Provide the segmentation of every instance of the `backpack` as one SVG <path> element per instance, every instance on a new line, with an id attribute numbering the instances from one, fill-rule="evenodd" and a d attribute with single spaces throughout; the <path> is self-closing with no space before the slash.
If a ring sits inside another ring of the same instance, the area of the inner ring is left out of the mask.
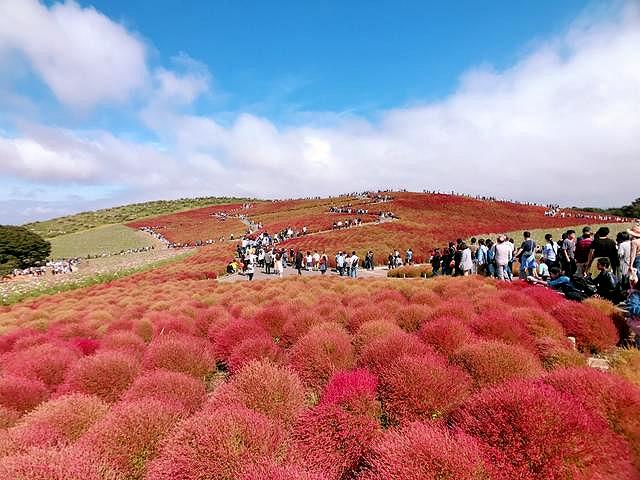
<path id="1" fill-rule="evenodd" d="M 580 302 L 596 294 L 597 288 L 595 284 L 589 279 L 574 275 L 569 284 L 565 284 L 561 286 L 561 290 L 565 295 L 567 299 Z"/>

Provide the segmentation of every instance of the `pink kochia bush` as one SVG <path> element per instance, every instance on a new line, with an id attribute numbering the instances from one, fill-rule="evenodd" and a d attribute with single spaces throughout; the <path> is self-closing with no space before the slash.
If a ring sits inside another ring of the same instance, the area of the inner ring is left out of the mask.
<path id="1" fill-rule="evenodd" d="M 65 373 L 69 366 L 79 358 L 79 351 L 73 348 L 60 344 L 47 343 L 36 345 L 4 356 L 2 360 L 3 370 L 7 373 L 41 381 L 50 388 L 54 388 L 63 381 Z"/>
<path id="2" fill-rule="evenodd" d="M 164 403 L 154 399 L 146 399 L 119 403 L 105 416 L 91 427 L 78 441 L 78 445 L 85 449 L 96 460 L 100 472 L 107 478 L 119 476 L 134 480 L 142 479 L 146 470 L 148 462 L 155 457 L 156 450 L 162 438 L 166 436 L 181 418 L 181 411 L 174 405 Z"/>
<path id="3" fill-rule="evenodd" d="M 490 478 L 479 447 L 475 439 L 460 432 L 452 433 L 445 428 L 431 423 L 415 422 L 400 430 L 389 430 L 373 445 L 372 450 L 366 458 L 366 472 L 358 479 L 365 480 L 421 480 L 428 479 L 451 480 L 483 480 Z"/>
<path id="4" fill-rule="evenodd" d="M 48 398 L 49 393 L 44 383 L 38 380 L 34 380 L 10 375 L 2 375 L 0 378 L 0 405 L 6 408 L 22 413 L 26 412 L 31 410 Z"/>
<path id="5" fill-rule="evenodd" d="M 625 438 L 634 452 L 634 462 L 640 472 L 640 388 L 619 377 L 589 368 L 569 368 L 557 370 L 541 379 L 544 382 L 557 390 L 573 396 L 591 411 L 595 412 L 605 419 L 613 430 Z"/>
<path id="6" fill-rule="evenodd" d="M 283 350 L 274 341 L 269 335 L 266 334 L 248 338 L 234 347 L 228 359 L 228 366 L 231 371 L 235 371 L 241 368 L 248 363 L 254 360 L 266 359 L 275 364 L 283 364 L 285 356 Z"/>
<path id="7" fill-rule="evenodd" d="M 500 341 L 493 340 L 489 341 L 478 341 L 465 345 L 455 352 L 452 360 L 466 370 L 472 377 L 477 388 L 501 383 L 512 378 L 520 378 L 535 377 L 541 375 L 544 371 L 540 361 L 537 356 L 528 350 L 519 346 L 506 344 Z"/>
<path id="8" fill-rule="evenodd" d="M 293 442 L 291 456 L 293 462 L 324 473 L 329 480 L 338 480 L 356 472 L 361 469 L 364 456 L 369 450 L 372 443 L 381 433 L 379 422 L 370 416 L 355 414 L 348 412 L 336 404 L 322 404 L 301 414 L 294 428 L 292 435 Z"/>
<path id="9" fill-rule="evenodd" d="M 387 334 L 375 338 L 368 344 L 362 347 L 358 363 L 359 366 L 369 369 L 372 372 L 377 374 L 396 359 L 406 355 L 419 356 L 432 353 L 432 349 L 423 343 L 417 336 L 406 333 L 402 331 L 394 331 Z"/>
<path id="10" fill-rule="evenodd" d="M 242 407 L 224 407 L 216 410 L 203 412 L 192 417 L 181 424 L 164 442 L 157 458 L 149 467 L 145 480 L 202 480 L 226 480 L 239 477 L 245 468 L 254 463 L 261 463 L 281 459 L 285 452 L 284 433 L 277 423 L 258 413 Z"/>
<path id="11" fill-rule="evenodd" d="M 76 392 L 96 395 L 108 402 L 115 402 L 130 385 L 138 374 L 140 369 L 137 359 L 123 353 L 107 351 L 83 358 L 76 362 L 67 372 L 64 383 L 59 386 L 58 393 L 63 394 Z"/>
<path id="12" fill-rule="evenodd" d="M 185 411 L 191 413 L 195 412 L 203 404 L 206 395 L 204 383 L 190 375 L 183 373 L 164 370 L 155 370 L 138 377 L 124 395 L 122 400 L 129 401 L 147 399 L 156 399 L 163 402 L 176 405 Z"/>
<path id="13" fill-rule="evenodd" d="M 63 450 L 43 449 L 33 449 L 27 453 L 7 456 L 0 459 L 0 480 L 6 480 L 104 480 L 109 477 L 100 476 L 94 464 L 94 460 L 83 451 L 75 448 L 68 448 Z"/>
<path id="14" fill-rule="evenodd" d="M 468 400 L 454 415 L 455 424 L 479 441 L 489 462 L 495 466 L 500 479 L 518 479 L 595 478 L 636 479 L 637 475 L 631 462 L 632 455 L 623 439 L 610 430 L 604 420 L 596 414 L 585 409 L 576 398 L 534 381 L 517 380 L 492 388 L 485 389 Z"/>
<path id="15" fill-rule="evenodd" d="M 326 476 L 320 473 L 310 472 L 298 466 L 292 465 L 281 465 L 271 462 L 272 463 L 256 464 L 248 466 L 237 480 L 327 480 Z"/>
<path id="16" fill-rule="evenodd" d="M 324 323 L 312 328 L 306 335 L 299 339 L 289 351 L 288 363 L 299 374 L 305 385 L 313 389 L 319 389 L 324 386 L 333 373 L 341 370 L 350 368 L 354 362 L 354 355 L 350 335 L 341 327 L 334 323 Z"/>
<path id="17" fill-rule="evenodd" d="M 324 390 L 320 399 L 320 405 L 336 405 L 348 412 L 372 417 L 377 419 L 381 413 L 380 403 L 377 399 L 378 378 L 366 370 L 360 369 L 351 371 L 339 372 L 332 377 Z"/>
<path id="18" fill-rule="evenodd" d="M 447 415 L 467 398 L 471 390 L 471 377 L 459 368 L 448 365 L 445 359 L 436 355 L 432 354 L 420 356 L 402 356 L 381 372 L 379 390 L 384 412 L 389 423 L 397 424 L 420 420 L 438 419 Z"/>
<path id="19" fill-rule="evenodd" d="M 573 302 L 565 302 L 559 304 L 553 308 L 552 313 L 555 318 L 560 321 L 565 330 L 567 335 L 575 337 L 577 346 L 581 351 L 590 352 L 601 352 L 609 349 L 615 346 L 618 340 L 618 333 L 613 322 L 609 316 L 597 309 L 584 304 Z"/>
<path id="20" fill-rule="evenodd" d="M 218 408 L 222 406 L 243 406 L 260 413 L 287 426 L 291 425 L 305 406 L 305 394 L 303 386 L 296 373 L 288 369 L 276 366 L 266 361 L 255 361 L 248 364 L 233 376 L 230 383 L 222 385 L 216 390 L 208 408 Z"/>
<path id="21" fill-rule="evenodd" d="M 165 369 L 184 373 L 199 377 L 203 377 L 215 370 L 215 361 L 207 341 L 194 336 L 171 333 L 166 335 L 162 335 L 154 339 L 148 346 L 144 356 L 143 364 L 146 369 Z"/>
<path id="22" fill-rule="evenodd" d="M 37 447 L 60 446 L 72 443 L 94 423 L 104 416 L 108 410 L 108 405 L 97 397 L 83 394 L 71 394 L 44 403 L 22 418 L 17 425 L 8 431 L 9 440 L 12 446 L 6 448 L 16 451 L 23 450 L 29 447 Z"/>

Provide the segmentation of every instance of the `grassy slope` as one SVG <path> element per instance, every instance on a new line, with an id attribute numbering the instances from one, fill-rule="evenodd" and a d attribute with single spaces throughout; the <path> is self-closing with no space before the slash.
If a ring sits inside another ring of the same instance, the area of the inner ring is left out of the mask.
<path id="1" fill-rule="evenodd" d="M 50 240 L 52 247 L 51 258 L 85 257 L 89 255 L 93 255 L 113 253 L 117 253 L 123 250 L 154 245 L 151 237 L 143 232 L 137 231 L 121 225 L 106 225 L 87 230 L 55 237 Z"/>
<path id="2" fill-rule="evenodd" d="M 191 199 L 163 200 L 140 203 L 98 210 L 91 212 L 86 212 L 45 221 L 26 224 L 24 226 L 44 237 L 49 239 L 62 235 L 86 230 L 100 226 L 129 222 L 147 217 L 177 212 L 212 205 L 245 201 L 247 199 L 227 197 L 202 197 Z"/>
<path id="3" fill-rule="evenodd" d="M 611 232 L 609 237 L 615 240 L 617 232 L 625 231 L 635 225 L 632 223 L 616 223 L 594 224 L 578 224 L 571 227 L 530 229 L 530 231 L 534 240 L 535 240 L 538 245 L 544 245 L 545 241 L 544 238 L 545 234 L 549 233 L 553 235 L 554 240 L 560 239 L 563 233 L 570 229 L 574 229 L 577 233 L 578 238 L 582 233 L 582 228 L 587 225 L 591 227 L 594 234 L 600 226 L 607 226 Z M 519 230 L 517 231 L 507 232 L 504 234 L 516 240 L 516 245 L 519 246 L 523 239 L 523 230 Z M 475 236 L 478 238 L 490 238 L 495 241 L 497 234 L 484 235 Z"/>

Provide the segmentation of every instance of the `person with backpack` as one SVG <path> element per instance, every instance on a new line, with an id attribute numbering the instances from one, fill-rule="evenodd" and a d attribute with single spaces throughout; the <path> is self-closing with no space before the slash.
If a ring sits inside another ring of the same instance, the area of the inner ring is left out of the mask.
<path id="1" fill-rule="evenodd" d="M 619 303 L 623 300 L 623 296 L 619 286 L 618 280 L 610 269 L 610 263 L 607 257 L 600 257 L 597 262 L 597 267 L 599 274 L 595 277 L 593 281 L 595 284 L 597 289 L 596 293 L 600 297 L 610 301 L 615 304 Z"/>
<path id="2" fill-rule="evenodd" d="M 576 269 L 575 273 L 579 276 L 583 276 L 586 274 L 590 248 L 593 241 L 590 226 L 585 226 L 582 231 L 582 236 L 576 240 L 575 245 L 574 256 L 576 264 Z"/>
<path id="3" fill-rule="evenodd" d="M 549 233 L 545 235 L 545 244 L 542 251 L 542 257 L 546 265 L 550 268 L 558 265 L 558 248 L 557 244 L 553 240 L 552 235 Z"/>
<path id="4" fill-rule="evenodd" d="M 587 266 L 587 274 L 591 274 L 593 262 L 600 258 L 607 258 L 613 271 L 617 271 L 619 264 L 618 250 L 615 241 L 608 237 L 610 231 L 608 227 L 600 227 L 596 233 L 595 238 L 591 244 Z"/>
<path id="5" fill-rule="evenodd" d="M 528 230 L 523 233 L 523 241 L 515 256 L 517 257 L 520 263 L 520 279 L 525 279 L 529 276 L 532 276 L 535 269 L 535 254 L 536 242 L 531 238 L 531 234 Z"/>

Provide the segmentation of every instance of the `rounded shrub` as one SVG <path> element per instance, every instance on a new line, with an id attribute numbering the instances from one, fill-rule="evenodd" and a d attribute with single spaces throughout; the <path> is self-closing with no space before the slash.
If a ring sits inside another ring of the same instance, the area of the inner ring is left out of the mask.
<path id="1" fill-rule="evenodd" d="M 454 317 L 450 317 L 442 316 L 435 320 L 423 324 L 418 334 L 421 339 L 426 343 L 442 354 L 448 357 L 464 345 L 475 339 L 473 332 L 461 321 Z"/>
<path id="2" fill-rule="evenodd" d="M 325 323 L 314 327 L 294 344 L 288 352 L 288 363 L 299 375 L 305 385 L 315 390 L 320 390 L 335 372 L 350 368 L 354 362 L 354 355 L 350 335 L 340 326 L 334 323 Z"/>
<path id="3" fill-rule="evenodd" d="M 589 410 L 595 412 L 605 419 L 613 430 L 625 438 L 634 452 L 634 459 L 636 467 L 640 470 L 640 388 L 616 376 L 590 368 L 573 368 L 559 369 L 543 377 L 541 381 L 557 390 L 571 395 L 577 399 Z"/>
<path id="4" fill-rule="evenodd" d="M 139 400 L 123 402 L 114 407 L 99 421 L 92 426 L 78 441 L 78 445 L 86 450 L 96 462 L 101 473 L 106 477 L 125 478 L 135 480 L 144 478 L 148 463 L 155 457 L 159 443 L 171 430 L 181 418 L 181 411 L 174 406 L 154 399 Z"/>
<path id="5" fill-rule="evenodd" d="M 32 449 L 28 453 L 6 456 L 0 459 L 0 480 L 73 480 L 79 479 L 86 480 L 105 480 L 105 477 L 101 476 L 89 457 L 81 450 L 74 448 L 68 448 L 63 450 L 43 449 Z"/>
<path id="6" fill-rule="evenodd" d="M 479 440 L 488 459 L 500 473 L 499 478 L 539 479 L 544 478 L 600 478 L 635 479 L 637 475 L 630 460 L 631 454 L 625 442 L 607 427 L 606 422 L 596 415 L 587 411 L 576 398 L 534 381 L 516 380 L 491 388 L 484 389 L 466 402 L 454 415 L 454 422 L 466 432 Z"/>
<path id="7" fill-rule="evenodd" d="M 488 470 L 483 460 L 481 451 L 474 438 L 459 432 L 453 433 L 442 427 L 431 423 L 415 422 L 400 430 L 389 430 L 373 446 L 372 450 L 366 459 L 366 472 L 358 478 L 365 480 L 422 480 L 427 479 L 450 480 L 483 480 L 489 478 Z"/>
<path id="8" fill-rule="evenodd" d="M 379 418 L 381 414 L 381 410 L 380 403 L 377 398 L 378 378 L 365 369 L 356 369 L 358 370 L 338 372 L 332 377 L 322 393 L 319 404 L 322 405 L 331 404 L 336 405 L 350 413 L 364 415 L 374 418 Z"/>
<path id="9" fill-rule="evenodd" d="M 408 305 L 401 308 L 396 312 L 396 323 L 405 331 L 410 333 L 418 331 L 425 321 L 426 322 L 433 310 L 433 309 L 427 306 L 415 304 L 416 305 Z"/>
<path id="10" fill-rule="evenodd" d="M 358 360 L 358 365 L 367 369 L 375 374 L 377 374 L 396 359 L 403 356 L 408 355 L 420 356 L 432 353 L 431 348 L 424 344 L 417 336 L 401 331 L 394 331 L 386 335 L 377 338 L 362 348 Z"/>
<path id="11" fill-rule="evenodd" d="M 79 357 L 78 351 L 72 348 L 60 344 L 48 343 L 37 345 L 10 354 L 3 359 L 3 369 L 6 373 L 41 381 L 50 388 L 54 388 L 62 382 L 66 371 Z"/>
<path id="12" fill-rule="evenodd" d="M 459 368 L 448 365 L 444 359 L 435 355 L 425 355 L 421 356 L 402 356 L 380 372 L 379 394 L 387 421 L 393 425 L 419 420 L 427 420 L 445 417 L 469 396 L 471 389 L 471 377 Z"/>
<path id="13" fill-rule="evenodd" d="M 260 360 L 265 359 L 270 361 L 275 364 L 283 364 L 285 356 L 281 347 L 277 345 L 271 337 L 265 334 L 254 337 L 248 338 L 234 347 L 228 359 L 228 366 L 232 372 L 238 370 L 248 363 L 254 360 Z"/>
<path id="14" fill-rule="evenodd" d="M 167 404 L 173 404 L 178 406 L 186 412 L 193 413 L 201 407 L 206 397 L 206 393 L 204 383 L 190 375 L 183 373 L 165 370 L 154 370 L 139 376 L 125 393 L 123 397 L 123 401 L 131 401 L 147 399 L 155 399 Z"/>
<path id="15" fill-rule="evenodd" d="M 285 368 L 276 366 L 266 361 L 252 361 L 233 376 L 230 383 L 220 386 L 214 393 L 210 406 L 216 408 L 227 405 L 227 406 L 240 405 L 260 413 L 287 426 L 291 425 L 305 406 L 305 393 L 301 382 L 296 373 Z"/>
<path id="16" fill-rule="evenodd" d="M 108 334 L 101 339 L 101 344 L 98 351 L 112 351 L 121 352 L 141 359 L 143 357 L 146 347 L 144 340 L 138 335 L 133 332 L 127 331 L 115 331 Z"/>
<path id="17" fill-rule="evenodd" d="M 360 325 L 354 337 L 353 343 L 357 350 L 359 351 L 366 345 L 370 344 L 373 340 L 384 337 L 393 332 L 401 331 L 400 327 L 396 324 L 389 320 L 380 319 L 376 320 L 370 320 Z"/>
<path id="18" fill-rule="evenodd" d="M 311 472 L 298 466 L 290 465 L 280 465 L 273 462 L 265 463 L 249 465 L 238 478 L 238 480 L 324 480 L 328 478 L 321 473 Z"/>
<path id="19" fill-rule="evenodd" d="M 97 353 L 92 356 L 84 357 L 77 361 L 66 373 L 65 380 L 58 389 L 58 394 L 64 394 L 76 392 L 95 395 L 108 402 L 115 402 L 130 385 L 138 374 L 140 369 L 138 361 L 133 357 L 120 352 L 105 351 Z"/>
<path id="20" fill-rule="evenodd" d="M 368 416 L 351 414 L 335 404 L 324 404 L 303 412 L 298 419 L 292 433 L 291 458 L 293 462 L 323 473 L 328 480 L 339 480 L 343 478 L 353 478 L 361 469 L 364 457 L 369 450 L 372 444 L 381 433 L 379 423 L 374 419 Z"/>
<path id="21" fill-rule="evenodd" d="M 497 384 L 513 378 L 524 378 L 540 376 L 544 370 L 538 357 L 525 348 L 514 345 L 509 345 L 500 341 L 492 340 L 478 341 L 465 345 L 455 352 L 451 360 L 465 369 L 472 377 L 476 388 Z"/>
<path id="22" fill-rule="evenodd" d="M 198 377 L 204 377 L 209 373 L 215 370 L 215 361 L 207 341 L 199 337 L 175 334 L 157 336 L 148 346 L 143 359 L 143 365 L 147 370 L 164 369 L 184 373 Z"/>
<path id="23" fill-rule="evenodd" d="M 227 362 L 230 355 L 234 348 L 248 338 L 265 335 L 266 330 L 253 321 L 249 321 L 242 319 L 233 319 L 222 328 L 216 325 L 211 325 L 216 328 L 209 329 L 209 337 L 213 344 L 213 351 L 216 359 L 220 361 Z"/>
<path id="24" fill-rule="evenodd" d="M 581 351 L 590 352 L 601 352 L 613 348 L 616 344 L 618 340 L 618 333 L 610 317 L 601 311 L 595 308 L 585 304 L 567 301 L 559 304 L 554 307 L 551 312 L 554 317 L 563 325 L 567 335 L 575 337 L 577 346 Z"/>
<path id="25" fill-rule="evenodd" d="M 45 384 L 38 380 L 31 379 L 9 375 L 2 375 L 0 378 L 0 405 L 4 407 L 21 413 L 28 412 L 44 401 L 48 399 L 49 393 Z"/>
<path id="26" fill-rule="evenodd" d="M 282 458 L 284 451 L 284 433 L 277 424 L 261 414 L 242 407 L 226 407 L 220 409 L 195 415 L 185 421 L 165 440 L 157 458 L 152 463 L 145 478 L 149 480 L 200 480 L 205 478 L 209 480 L 226 480 L 239 477 L 248 465 L 265 462 Z"/>

